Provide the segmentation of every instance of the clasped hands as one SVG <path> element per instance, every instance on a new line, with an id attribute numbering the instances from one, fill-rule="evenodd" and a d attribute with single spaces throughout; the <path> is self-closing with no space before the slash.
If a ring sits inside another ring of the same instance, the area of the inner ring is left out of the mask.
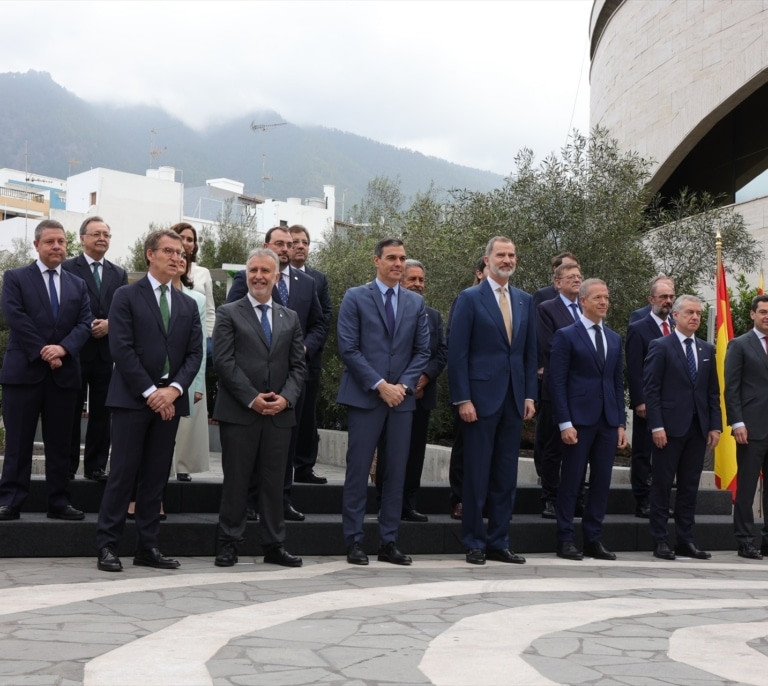
<path id="1" fill-rule="evenodd" d="M 59 369 L 62 365 L 62 358 L 67 355 L 67 351 L 60 345 L 51 344 L 43 347 L 40 352 L 40 355 L 43 360 L 48 363 L 52 370 Z"/>
<path id="2" fill-rule="evenodd" d="M 147 397 L 147 404 L 150 409 L 160 414 L 163 421 L 171 420 L 175 415 L 175 407 L 174 402 L 180 395 L 179 390 L 171 385 L 166 387 L 157 389 Z"/>
<path id="3" fill-rule="evenodd" d="M 271 391 L 259 393 L 252 403 L 250 408 L 258 413 L 267 416 L 273 416 L 283 411 L 288 405 L 287 399 Z"/>

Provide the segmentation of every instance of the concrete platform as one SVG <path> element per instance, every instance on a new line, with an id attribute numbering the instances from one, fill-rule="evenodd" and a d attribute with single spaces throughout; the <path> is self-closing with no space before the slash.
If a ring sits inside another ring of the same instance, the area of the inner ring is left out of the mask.
<path id="1" fill-rule="evenodd" d="M 211 557 L 183 557 L 180 570 L 165 572 L 132 566 L 126 557 L 122 574 L 98 573 L 94 558 L 0 559 L 0 686 L 287 686 L 297 684 L 487 686 L 548 686 L 555 683 L 591 686 L 702 686 L 765 685 L 768 671 L 768 585 L 765 562 L 746 561 L 728 553 L 716 553 L 709 562 L 655 560 L 647 553 L 623 553 L 616 562 L 566 562 L 549 555 L 532 554 L 524 566 L 490 562 L 482 567 L 467 565 L 461 556 L 416 556 L 410 568 L 372 561 L 369 567 L 352 567 L 339 557 L 305 557 L 302 569 L 282 569 L 245 556 L 235 568 L 215 569 Z"/>

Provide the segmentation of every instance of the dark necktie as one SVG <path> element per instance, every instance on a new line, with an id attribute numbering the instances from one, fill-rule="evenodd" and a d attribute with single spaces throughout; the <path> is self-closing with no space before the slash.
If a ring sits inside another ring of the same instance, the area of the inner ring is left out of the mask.
<path id="1" fill-rule="evenodd" d="M 685 339 L 686 351 L 686 355 L 688 366 L 690 376 L 693 383 L 695 384 L 697 379 L 697 375 L 696 362 L 694 354 L 692 348 L 693 341 L 690 337 Z"/>
<path id="2" fill-rule="evenodd" d="M 272 338 L 272 331 L 267 313 L 268 313 L 269 307 L 267 304 L 261 304 L 257 306 L 261 312 L 261 324 L 268 346 L 271 346 Z"/>
<path id="3" fill-rule="evenodd" d="M 168 332 L 170 319 L 169 307 L 166 293 L 168 288 L 167 284 L 160 284 L 160 295 L 159 304 L 162 321 L 166 333 Z M 170 367 L 168 355 L 166 357 L 161 376 L 164 377 L 168 375 Z"/>
<path id="4" fill-rule="evenodd" d="M 666 336 L 670 334 L 670 330 L 668 322 L 665 319 L 662 323 L 662 330 L 663 336 Z"/>
<path id="5" fill-rule="evenodd" d="M 392 300 L 394 293 L 394 289 L 389 287 L 386 293 L 385 312 L 390 336 L 394 335 L 395 323 L 395 315 Z"/>
<path id="6" fill-rule="evenodd" d="M 92 263 L 93 271 L 93 275 L 97 290 L 100 291 L 101 285 L 101 278 L 99 272 L 100 263 L 95 261 Z"/>
<path id="7" fill-rule="evenodd" d="M 59 303 L 57 291 L 54 278 L 56 270 L 50 268 L 47 272 L 49 276 L 49 292 L 51 304 L 51 309 L 54 320 L 57 320 L 59 309 Z"/>
<path id="8" fill-rule="evenodd" d="M 572 309 L 573 316 L 575 321 L 578 321 L 579 319 L 580 312 L 578 304 L 574 303 L 572 303 L 568 306 Z"/>
<path id="9" fill-rule="evenodd" d="M 284 278 L 287 278 L 287 276 L 281 273 L 277 286 L 278 288 L 278 292 L 282 301 L 282 305 L 288 307 L 288 298 L 289 296 L 287 287 Z"/>
<path id="10" fill-rule="evenodd" d="M 601 370 L 603 369 L 605 362 L 605 349 L 603 340 L 601 327 L 599 325 L 595 325 L 592 327 L 595 331 L 595 343 L 597 354 L 599 361 L 599 365 Z"/>

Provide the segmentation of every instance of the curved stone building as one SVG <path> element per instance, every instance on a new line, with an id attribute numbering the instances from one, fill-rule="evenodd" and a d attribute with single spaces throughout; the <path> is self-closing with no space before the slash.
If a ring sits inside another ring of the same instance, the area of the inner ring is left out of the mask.
<path id="1" fill-rule="evenodd" d="M 625 149 L 631 149 L 654 161 L 651 188 L 669 197 L 682 187 L 724 195 L 727 202 L 736 203 L 758 241 L 768 238 L 768 52 L 768 1 L 754 0 L 594 0 L 590 29 L 591 78 L 591 124 L 605 126 Z"/>

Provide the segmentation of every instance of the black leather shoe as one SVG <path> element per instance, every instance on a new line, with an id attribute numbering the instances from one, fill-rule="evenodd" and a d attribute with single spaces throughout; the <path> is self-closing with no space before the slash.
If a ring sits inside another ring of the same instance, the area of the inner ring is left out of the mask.
<path id="1" fill-rule="evenodd" d="M 103 482 L 107 481 L 108 475 L 103 469 L 97 469 L 92 472 L 85 474 L 85 478 L 91 480 L 99 482 Z"/>
<path id="2" fill-rule="evenodd" d="M 83 520 L 85 517 L 84 512 L 74 508 L 70 505 L 68 505 L 64 508 L 57 510 L 48 511 L 47 517 L 53 519 L 58 519 L 70 521 L 76 521 Z"/>
<path id="3" fill-rule="evenodd" d="M 273 564 L 288 567 L 301 567 L 303 563 L 302 559 L 299 557 L 291 554 L 282 546 L 278 546 L 266 551 L 264 555 L 264 563 Z"/>
<path id="4" fill-rule="evenodd" d="M 302 483 L 320 485 L 327 484 L 328 480 L 327 478 L 315 474 L 311 469 L 309 472 L 294 473 L 294 483 Z"/>
<path id="5" fill-rule="evenodd" d="M 191 482 L 192 478 L 190 474 L 188 473 L 177 473 L 176 477 L 177 481 L 184 482 Z"/>
<path id="6" fill-rule="evenodd" d="M 524 557 L 515 553 L 508 549 L 498 549 L 494 550 L 486 550 L 485 559 L 507 563 L 524 564 L 526 561 Z"/>
<path id="7" fill-rule="evenodd" d="M 305 515 L 295 509 L 292 505 L 289 505 L 284 508 L 284 521 L 305 521 Z"/>
<path id="8" fill-rule="evenodd" d="M 398 565 L 411 565 L 412 561 L 411 557 L 399 551 L 394 541 L 387 542 L 387 544 L 380 546 L 377 557 L 378 561 L 387 562 Z"/>
<path id="9" fill-rule="evenodd" d="M 97 561 L 97 567 L 100 571 L 111 572 L 119 572 L 123 569 L 121 561 L 114 551 L 110 546 L 105 546 L 99 550 Z"/>
<path id="10" fill-rule="evenodd" d="M 556 520 L 556 513 L 554 505 L 551 501 L 546 501 L 543 508 L 541 517 L 545 519 Z"/>
<path id="11" fill-rule="evenodd" d="M 428 516 L 419 512 L 415 510 L 404 510 L 401 516 L 401 520 L 405 521 L 414 522 L 419 522 L 421 523 L 428 522 Z"/>
<path id="12" fill-rule="evenodd" d="M 174 559 L 165 557 L 158 548 L 152 548 L 147 550 L 141 550 L 137 552 L 133 560 L 134 566 L 146 566 L 159 569 L 175 569 L 180 567 L 179 561 Z"/>
<path id="13" fill-rule="evenodd" d="M 763 544 L 762 546 L 761 544 L 760 552 L 764 557 L 768 556 L 768 544 Z"/>
<path id="14" fill-rule="evenodd" d="M 738 551 L 738 555 L 743 558 L 759 560 L 763 559 L 763 555 L 752 543 L 748 543 L 739 546 Z"/>
<path id="15" fill-rule="evenodd" d="M 559 543 L 556 555 L 562 559 L 575 560 L 583 560 L 583 555 L 576 547 L 572 541 L 565 541 Z"/>
<path id="16" fill-rule="evenodd" d="M 214 564 L 219 567 L 230 567 L 235 565 L 238 561 L 238 551 L 236 545 L 230 541 L 222 545 L 221 549 L 217 555 Z"/>
<path id="17" fill-rule="evenodd" d="M 247 508 L 247 520 L 249 521 L 258 522 L 259 520 L 259 514 L 252 508 Z"/>
<path id="18" fill-rule="evenodd" d="M 0 506 L 0 521 L 5 521 L 18 520 L 20 517 L 20 512 L 16 509 L 9 506 Z"/>
<path id="19" fill-rule="evenodd" d="M 482 549 L 474 548 L 466 551 L 466 562 L 470 564 L 481 565 L 485 565 L 486 558 L 485 557 L 485 553 Z"/>
<path id="20" fill-rule="evenodd" d="M 650 515 L 650 507 L 649 503 L 645 502 L 641 502 L 636 505 L 635 512 L 635 517 L 649 519 Z"/>
<path id="21" fill-rule="evenodd" d="M 696 544 L 691 542 L 692 543 L 680 543 L 675 546 L 675 555 L 681 557 L 687 557 L 697 559 L 710 559 L 711 555 L 709 552 L 703 551 L 697 548 Z"/>
<path id="22" fill-rule="evenodd" d="M 606 549 L 600 541 L 594 542 L 585 542 L 583 549 L 583 555 L 589 557 L 596 559 L 613 561 L 618 557 L 612 552 Z"/>
<path id="23" fill-rule="evenodd" d="M 451 510 L 450 517 L 452 519 L 460 521 L 462 520 L 463 510 L 463 504 L 460 502 L 453 506 Z"/>
<path id="24" fill-rule="evenodd" d="M 360 544 L 355 543 L 347 549 L 347 562 L 350 564 L 360 565 L 364 566 L 369 564 L 369 558 L 363 550 Z"/>
<path id="25" fill-rule="evenodd" d="M 660 559 L 669 560 L 675 560 L 676 556 L 669 546 L 666 542 L 660 542 L 656 544 L 653 552 L 653 556 Z"/>

